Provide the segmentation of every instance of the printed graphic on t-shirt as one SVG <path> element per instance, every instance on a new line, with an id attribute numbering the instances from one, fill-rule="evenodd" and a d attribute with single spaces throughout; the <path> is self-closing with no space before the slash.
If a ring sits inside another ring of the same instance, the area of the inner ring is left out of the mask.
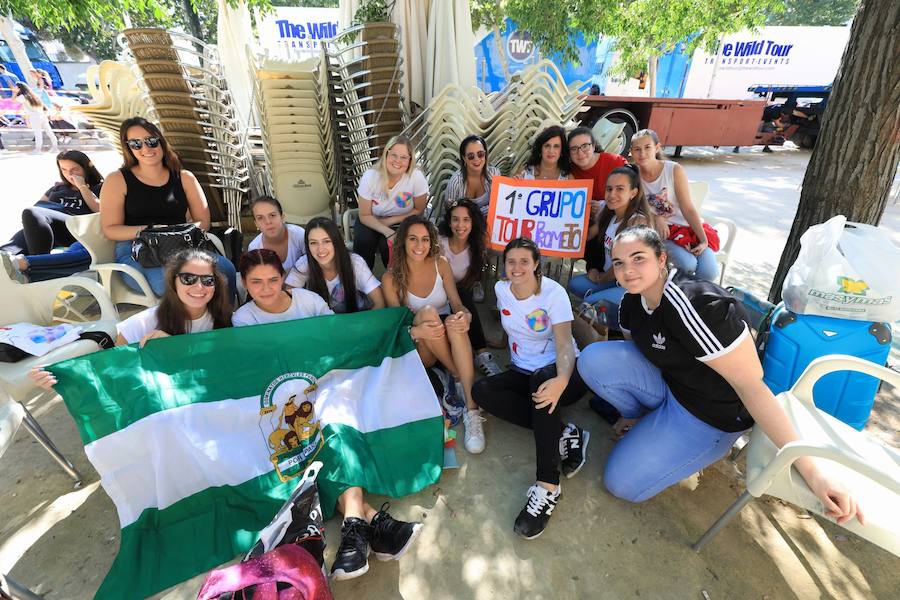
<path id="1" fill-rule="evenodd" d="M 526 315 L 526 323 L 531 330 L 537 332 L 543 332 L 550 326 L 550 318 L 548 313 L 544 308 L 539 308 L 534 310 Z"/>
<path id="2" fill-rule="evenodd" d="M 343 303 L 345 295 L 341 280 L 340 282 L 339 280 L 331 291 L 331 297 L 335 303 Z"/>
<path id="3" fill-rule="evenodd" d="M 394 201 L 399 208 L 406 209 L 412 206 L 414 195 L 410 192 L 401 192 L 395 196 Z"/>
<path id="4" fill-rule="evenodd" d="M 674 206 L 672 202 L 668 197 L 667 188 L 663 186 L 657 194 L 648 194 L 647 197 L 648 203 L 656 214 L 667 218 L 672 216 L 674 213 Z"/>

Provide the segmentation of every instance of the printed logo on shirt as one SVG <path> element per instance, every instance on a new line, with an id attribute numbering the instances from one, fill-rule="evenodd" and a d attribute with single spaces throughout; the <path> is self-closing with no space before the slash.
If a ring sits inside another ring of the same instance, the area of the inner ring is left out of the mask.
<path id="1" fill-rule="evenodd" d="M 661 333 L 657 333 L 652 336 L 653 340 L 652 347 L 659 350 L 667 350 L 665 345 L 666 339 Z"/>
<path id="2" fill-rule="evenodd" d="M 667 217 L 671 217 L 674 213 L 674 205 L 668 198 L 667 188 L 663 187 L 657 194 L 647 194 L 647 201 L 655 213 L 660 216 Z"/>
<path id="3" fill-rule="evenodd" d="M 396 195 L 394 199 L 395 204 L 400 208 L 406 209 L 411 207 L 413 203 L 413 194 L 410 192 L 403 192 Z"/>
<path id="4" fill-rule="evenodd" d="M 338 281 L 330 294 L 335 303 L 343 303 L 345 294 L 341 281 Z"/>
<path id="5" fill-rule="evenodd" d="M 501 312 L 503 315 L 507 316 L 511 316 L 511 312 L 510 311 L 506 309 L 502 309 Z"/>
<path id="6" fill-rule="evenodd" d="M 538 308 L 526 315 L 526 323 L 530 329 L 536 332 L 542 332 L 548 329 L 550 322 L 549 314 L 543 308 Z"/>

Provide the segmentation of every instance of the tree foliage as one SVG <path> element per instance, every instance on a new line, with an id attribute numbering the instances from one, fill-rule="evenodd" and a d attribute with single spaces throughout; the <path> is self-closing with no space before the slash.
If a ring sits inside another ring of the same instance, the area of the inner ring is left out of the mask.
<path id="1" fill-rule="evenodd" d="M 846 24 L 855 14 L 860 0 L 786 0 L 784 11 L 770 16 L 766 25 L 783 26 L 840 26 Z"/>

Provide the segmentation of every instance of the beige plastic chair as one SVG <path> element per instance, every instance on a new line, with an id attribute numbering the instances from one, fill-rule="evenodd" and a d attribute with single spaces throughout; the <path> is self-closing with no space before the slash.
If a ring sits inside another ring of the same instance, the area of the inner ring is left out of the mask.
<path id="1" fill-rule="evenodd" d="M 353 248 L 353 237 L 355 224 L 359 217 L 359 208 L 346 209 L 342 215 L 342 227 L 344 232 L 345 244 L 351 252 Z"/>
<path id="2" fill-rule="evenodd" d="M 813 361 L 790 390 L 779 394 L 777 398 L 801 438 L 778 450 L 758 425 L 752 429 L 747 455 L 746 490 L 700 539 L 693 547 L 697 552 L 753 498 L 768 494 L 822 516 L 825 512 L 821 503 L 791 465 L 802 456 L 819 457 L 818 465 L 825 473 L 842 482 L 863 508 L 867 523 L 863 527 L 856 518 L 841 526 L 900 557 L 900 452 L 818 410 L 813 404 L 813 387 L 820 378 L 831 372 L 847 370 L 863 373 L 883 380 L 900 390 L 900 373 L 859 358 L 843 355 L 829 355 Z"/>

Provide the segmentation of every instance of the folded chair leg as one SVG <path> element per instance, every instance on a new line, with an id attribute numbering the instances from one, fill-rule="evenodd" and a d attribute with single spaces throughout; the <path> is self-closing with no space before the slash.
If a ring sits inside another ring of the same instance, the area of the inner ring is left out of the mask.
<path id="1" fill-rule="evenodd" d="M 699 553 L 702 547 L 752 500 L 753 496 L 746 490 L 719 518 L 703 535 L 692 547 L 694 551 Z"/>
<path id="2" fill-rule="evenodd" d="M 0 573 L 0 592 L 3 592 L 0 597 L 6 597 L 2 594 L 10 594 L 13 600 L 43 600 L 43 596 L 38 595 L 6 576 Z"/>
<path id="3" fill-rule="evenodd" d="M 75 489 L 79 488 L 82 483 L 82 477 L 71 462 L 59 451 L 47 435 L 28 410 L 23 405 L 24 411 L 23 424 L 32 435 L 48 452 L 75 482 Z"/>

